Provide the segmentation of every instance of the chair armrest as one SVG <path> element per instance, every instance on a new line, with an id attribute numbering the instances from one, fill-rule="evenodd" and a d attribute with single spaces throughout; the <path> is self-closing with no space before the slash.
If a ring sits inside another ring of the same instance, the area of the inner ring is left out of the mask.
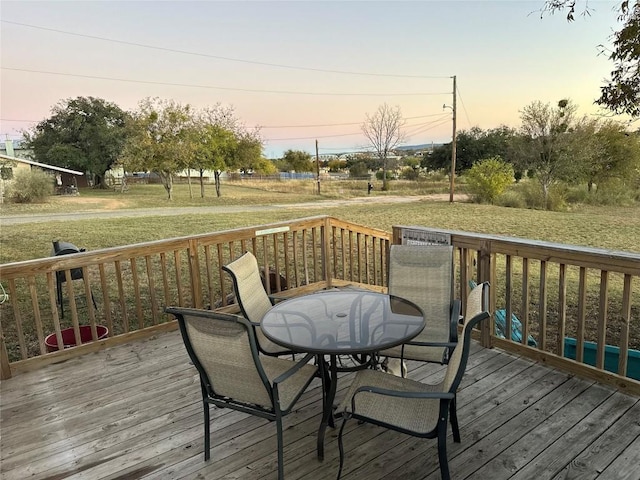
<path id="1" fill-rule="evenodd" d="M 404 343 L 407 345 L 417 346 L 432 347 L 439 347 L 454 348 L 457 346 L 457 342 L 431 342 L 413 341 L 414 340 Z"/>
<path id="2" fill-rule="evenodd" d="M 294 365 L 288 370 L 280 375 L 273 381 L 274 385 L 280 384 L 281 383 L 290 377 L 294 374 L 304 366 L 309 363 L 310 360 L 316 357 L 316 354 L 310 354 L 305 355 L 300 361 L 294 362 Z"/>
<path id="3" fill-rule="evenodd" d="M 274 294 L 269 294 L 268 297 L 271 302 L 272 305 L 275 305 L 277 303 L 292 298 L 289 296 L 285 296 Z"/>
<path id="4" fill-rule="evenodd" d="M 455 398 L 455 394 L 450 392 L 415 392 L 394 390 L 371 386 L 360 386 L 354 393 L 351 402 L 352 413 L 356 413 L 355 400 L 356 396 L 360 393 L 366 392 L 380 395 L 391 396 L 400 398 L 419 399 L 439 399 L 452 400 Z"/>

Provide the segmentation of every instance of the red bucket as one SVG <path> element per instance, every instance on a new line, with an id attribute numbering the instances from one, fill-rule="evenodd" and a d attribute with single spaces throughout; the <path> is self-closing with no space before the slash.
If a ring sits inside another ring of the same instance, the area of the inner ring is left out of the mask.
<path id="1" fill-rule="evenodd" d="M 76 346 L 77 342 L 73 328 L 61 329 L 61 334 L 64 348 L 68 348 Z M 58 341 L 55 333 L 52 333 L 45 338 L 45 345 L 48 353 L 58 351 Z M 83 325 L 79 327 L 80 333 L 80 339 L 83 344 L 89 342 L 93 341 L 91 329 L 91 326 L 87 325 Z M 100 340 L 108 336 L 108 328 L 98 324 L 96 327 L 98 338 Z"/>

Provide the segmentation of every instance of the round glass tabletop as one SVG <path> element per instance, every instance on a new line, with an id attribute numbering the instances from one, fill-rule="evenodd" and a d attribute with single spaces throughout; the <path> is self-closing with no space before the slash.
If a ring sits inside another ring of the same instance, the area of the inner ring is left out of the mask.
<path id="1" fill-rule="evenodd" d="M 331 354 L 347 354 L 372 352 L 392 347 L 406 342 L 421 332 L 425 325 L 423 313 L 420 308 L 408 300 L 391 295 L 361 290 L 332 290 L 292 298 L 277 304 L 268 311 L 261 323 L 262 332 L 272 341 L 291 350 L 303 352 Z"/>

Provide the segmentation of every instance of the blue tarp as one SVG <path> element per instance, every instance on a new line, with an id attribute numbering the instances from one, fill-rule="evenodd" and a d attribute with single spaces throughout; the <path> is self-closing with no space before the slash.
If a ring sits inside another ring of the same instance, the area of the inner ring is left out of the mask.
<path id="1" fill-rule="evenodd" d="M 506 324 L 506 310 L 503 309 L 495 311 L 494 316 L 496 331 L 496 335 L 502 338 L 506 338 L 506 333 L 507 329 Z M 522 344 L 522 325 L 519 319 L 512 312 L 511 319 L 511 340 Z M 528 335 L 527 344 L 532 347 L 537 347 L 537 341 L 530 335 Z"/>

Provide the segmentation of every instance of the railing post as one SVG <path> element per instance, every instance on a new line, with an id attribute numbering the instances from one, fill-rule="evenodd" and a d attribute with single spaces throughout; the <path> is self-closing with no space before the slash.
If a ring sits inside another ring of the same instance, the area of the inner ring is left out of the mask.
<path id="1" fill-rule="evenodd" d="M 324 276 L 327 288 L 332 288 L 332 279 L 330 266 L 331 248 L 335 248 L 335 245 L 331 246 L 331 238 L 332 218 L 328 216 L 324 219 L 322 230 L 322 251 L 321 253 Z"/>
<path id="2" fill-rule="evenodd" d="M 198 244 L 194 239 L 190 239 L 188 248 L 189 268 L 191 283 L 192 305 L 196 308 L 203 308 L 203 304 L 201 284 L 199 262 L 197 248 L 198 250 Z"/>
<path id="3" fill-rule="evenodd" d="M 1 325 L 0 326 L 0 380 L 4 380 L 8 379 L 12 377 L 8 354 L 6 347 L 5 340 Z"/>
<path id="4" fill-rule="evenodd" d="M 490 282 L 492 275 L 492 261 L 491 240 L 485 240 L 481 242 L 481 247 L 477 254 L 479 255 L 478 262 L 478 282 Z M 491 348 L 491 322 L 483 322 L 481 325 L 481 332 L 480 341 L 482 346 L 486 348 Z M 491 314 L 490 318 L 493 318 Z"/>

